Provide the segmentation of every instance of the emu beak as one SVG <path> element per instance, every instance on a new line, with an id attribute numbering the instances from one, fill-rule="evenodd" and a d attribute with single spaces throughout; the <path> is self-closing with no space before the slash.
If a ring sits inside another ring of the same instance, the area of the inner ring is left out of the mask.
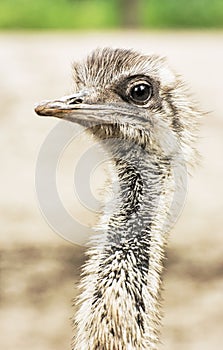
<path id="1" fill-rule="evenodd" d="M 86 95 L 86 93 L 85 92 L 81 92 L 76 94 L 65 96 L 55 100 L 45 101 L 43 101 L 35 106 L 35 111 L 38 115 L 43 116 L 52 116 L 62 118 L 69 115 L 70 114 L 75 110 L 84 109 L 82 108 L 90 105 L 82 104 L 83 100 L 83 99 Z"/>
<path id="2" fill-rule="evenodd" d="M 112 121 L 110 120 L 111 113 L 117 112 L 117 110 L 114 106 L 107 104 L 96 104 L 84 103 L 86 96 L 90 94 L 86 91 L 82 91 L 82 92 L 75 94 L 63 97 L 55 100 L 49 101 L 44 101 L 39 104 L 35 105 L 35 111 L 38 115 L 43 116 L 51 116 L 66 120 L 83 125 L 89 125 Z"/>

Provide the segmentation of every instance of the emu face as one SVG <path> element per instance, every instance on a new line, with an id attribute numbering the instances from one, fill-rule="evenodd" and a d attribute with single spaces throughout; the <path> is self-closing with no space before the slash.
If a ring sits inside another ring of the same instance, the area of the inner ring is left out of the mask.
<path id="1" fill-rule="evenodd" d="M 73 67 L 75 94 L 52 101 L 47 101 L 40 104 L 35 109 L 36 113 L 40 115 L 53 116 L 71 121 L 90 128 L 93 133 L 100 138 L 105 138 L 109 135 L 115 135 L 139 143 L 165 151 L 167 155 L 172 155 L 179 148 L 184 154 L 184 158 L 189 162 L 194 158 L 193 141 L 193 134 L 197 113 L 193 106 L 188 100 L 181 82 L 176 74 L 169 69 L 165 60 L 157 56 L 150 56 L 142 55 L 130 50 L 106 48 L 102 50 L 96 50 L 81 63 L 75 63 Z"/>

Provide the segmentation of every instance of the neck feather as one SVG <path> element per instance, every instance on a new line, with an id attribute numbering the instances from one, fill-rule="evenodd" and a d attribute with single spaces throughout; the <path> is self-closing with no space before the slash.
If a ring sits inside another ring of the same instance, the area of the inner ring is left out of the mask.
<path id="1" fill-rule="evenodd" d="M 172 198 L 171 193 L 171 188 L 173 181 L 170 164 L 168 159 L 152 155 L 140 147 L 133 147 L 126 149 L 126 147 L 112 147 L 113 168 L 111 175 L 115 193 L 114 200 L 105 209 L 98 235 L 92 242 L 92 246 L 88 252 L 89 258 L 84 268 L 84 276 L 81 283 L 82 293 L 79 299 L 80 306 L 75 319 L 76 332 L 74 349 L 96 350 L 121 350 L 126 349 L 133 350 L 156 349 L 158 341 L 160 314 L 159 310 L 162 264 L 167 237 L 168 226 L 167 221 Z"/>

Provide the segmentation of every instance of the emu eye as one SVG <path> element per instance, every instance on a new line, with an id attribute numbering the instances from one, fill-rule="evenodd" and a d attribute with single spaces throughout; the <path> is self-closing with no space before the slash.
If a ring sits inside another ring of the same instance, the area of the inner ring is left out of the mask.
<path id="1" fill-rule="evenodd" d="M 129 91 L 129 96 L 133 102 L 140 104 L 145 104 L 151 98 L 152 94 L 152 85 L 146 82 L 141 82 L 143 83 L 138 83 L 132 86 Z"/>

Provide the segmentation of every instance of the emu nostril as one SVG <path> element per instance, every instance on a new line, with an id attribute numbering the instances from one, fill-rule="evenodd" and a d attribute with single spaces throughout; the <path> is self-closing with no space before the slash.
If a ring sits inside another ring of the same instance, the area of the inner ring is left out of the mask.
<path id="1" fill-rule="evenodd" d="M 79 104 L 83 102 L 84 101 L 80 98 L 72 98 L 74 99 L 69 99 L 71 100 L 67 103 L 72 104 Z"/>

